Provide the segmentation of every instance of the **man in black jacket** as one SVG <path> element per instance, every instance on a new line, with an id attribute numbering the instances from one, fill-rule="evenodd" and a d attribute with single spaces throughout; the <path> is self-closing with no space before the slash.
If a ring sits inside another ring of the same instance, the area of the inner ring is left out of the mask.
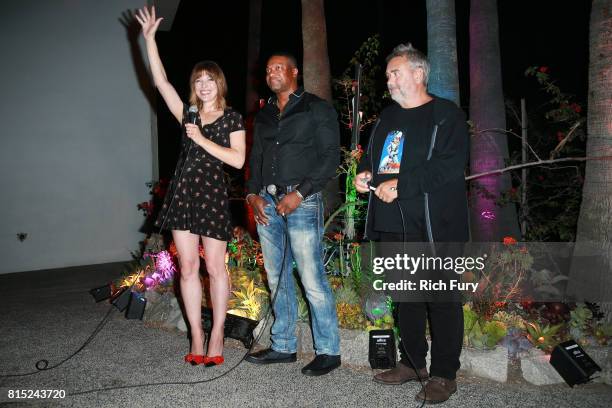
<path id="1" fill-rule="evenodd" d="M 464 114 L 453 102 L 427 94 L 429 67 L 427 58 L 409 44 L 397 46 L 387 59 L 387 85 L 392 98 L 396 103 L 383 110 L 371 136 L 370 145 L 360 164 L 355 181 L 356 188 L 360 193 L 370 192 L 366 225 L 366 234 L 370 239 L 385 242 L 428 242 L 432 244 L 466 242 L 469 237 L 464 170 L 468 162 L 469 136 Z M 463 338 L 463 313 L 461 303 L 452 296 L 452 300 L 427 297 L 427 301 L 398 302 L 398 309 L 402 359 L 396 368 L 376 375 L 373 380 L 387 384 L 401 384 L 408 381 L 428 378 L 425 358 L 428 347 L 425 336 L 426 321 L 429 316 L 432 347 L 431 377 L 415 398 L 433 403 L 446 401 L 457 389 L 455 378 L 460 365 L 459 360 Z"/>
<path id="2" fill-rule="evenodd" d="M 340 366 L 339 336 L 335 300 L 325 274 L 322 258 L 323 216 L 322 191 L 328 181 L 335 176 L 339 160 L 339 129 L 336 112 L 330 104 L 298 86 L 296 60 L 289 54 L 276 54 L 268 60 L 266 71 L 266 83 L 275 94 L 257 115 L 254 126 L 254 138 L 250 161 L 251 176 L 247 184 L 248 192 L 247 201 L 252 206 L 261 243 L 265 267 L 272 294 L 278 291 L 273 306 L 275 320 L 271 330 L 272 347 L 252 354 L 245 359 L 258 365 L 296 361 L 297 340 L 296 336 L 297 304 L 292 270 L 294 259 L 310 308 L 316 358 L 302 369 L 303 374 L 312 376 L 325 374 Z"/>

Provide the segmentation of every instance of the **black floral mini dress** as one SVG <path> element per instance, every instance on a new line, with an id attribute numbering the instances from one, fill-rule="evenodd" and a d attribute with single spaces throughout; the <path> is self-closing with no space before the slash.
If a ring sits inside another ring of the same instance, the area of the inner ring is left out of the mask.
<path id="1" fill-rule="evenodd" d="M 158 228 L 169 230 L 186 230 L 192 233 L 228 242 L 232 236 L 232 226 L 229 208 L 228 187 L 225 181 L 223 168 L 224 163 L 211 155 L 187 137 L 184 126 L 188 117 L 188 107 L 184 104 L 183 115 L 181 151 L 173 177 L 160 212 L 155 223 Z M 209 124 L 202 126 L 199 116 L 196 122 L 205 137 L 223 147 L 230 147 L 230 133 L 245 129 L 241 114 L 228 107 L 221 117 Z"/>

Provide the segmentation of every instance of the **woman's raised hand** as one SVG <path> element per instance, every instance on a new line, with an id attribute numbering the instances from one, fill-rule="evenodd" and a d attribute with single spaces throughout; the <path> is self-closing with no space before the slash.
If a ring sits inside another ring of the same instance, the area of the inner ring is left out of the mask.
<path id="1" fill-rule="evenodd" d="M 154 39 L 155 33 L 161 22 L 163 18 L 156 18 L 155 7 L 151 6 L 151 11 L 145 6 L 137 12 L 134 16 L 142 27 L 142 34 L 145 39 Z"/>

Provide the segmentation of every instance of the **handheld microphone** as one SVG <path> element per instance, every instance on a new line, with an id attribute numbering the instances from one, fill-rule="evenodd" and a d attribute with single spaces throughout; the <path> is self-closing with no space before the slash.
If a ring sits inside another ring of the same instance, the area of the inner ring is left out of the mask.
<path id="1" fill-rule="evenodd" d="M 271 184 L 266 187 L 266 190 L 268 193 L 272 198 L 276 206 L 278 206 L 279 202 L 277 195 L 277 187 L 275 184 Z M 280 214 L 283 219 L 283 220 L 287 221 L 287 219 L 285 215 L 284 214 Z"/>
<path id="2" fill-rule="evenodd" d="M 275 204 L 278 205 L 279 203 L 279 201 L 277 195 L 277 188 L 275 184 L 271 184 L 266 187 L 266 190 L 268 193 L 272 198 Z"/>
<path id="3" fill-rule="evenodd" d="M 196 105 L 192 105 L 189 107 L 188 114 L 188 122 L 192 124 L 196 124 L 197 119 L 199 114 L 198 109 Z"/>

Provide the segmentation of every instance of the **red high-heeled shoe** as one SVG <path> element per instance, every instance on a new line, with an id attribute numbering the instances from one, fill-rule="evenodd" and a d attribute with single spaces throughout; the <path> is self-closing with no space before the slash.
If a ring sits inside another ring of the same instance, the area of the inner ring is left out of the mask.
<path id="1" fill-rule="evenodd" d="M 204 364 L 206 367 L 210 367 L 223 364 L 224 362 L 224 357 L 222 356 L 204 356 Z"/>
<path id="2" fill-rule="evenodd" d="M 206 356 L 202 355 L 198 355 L 190 353 L 183 358 L 185 362 L 195 366 L 196 365 L 205 364 L 205 362 Z"/>

